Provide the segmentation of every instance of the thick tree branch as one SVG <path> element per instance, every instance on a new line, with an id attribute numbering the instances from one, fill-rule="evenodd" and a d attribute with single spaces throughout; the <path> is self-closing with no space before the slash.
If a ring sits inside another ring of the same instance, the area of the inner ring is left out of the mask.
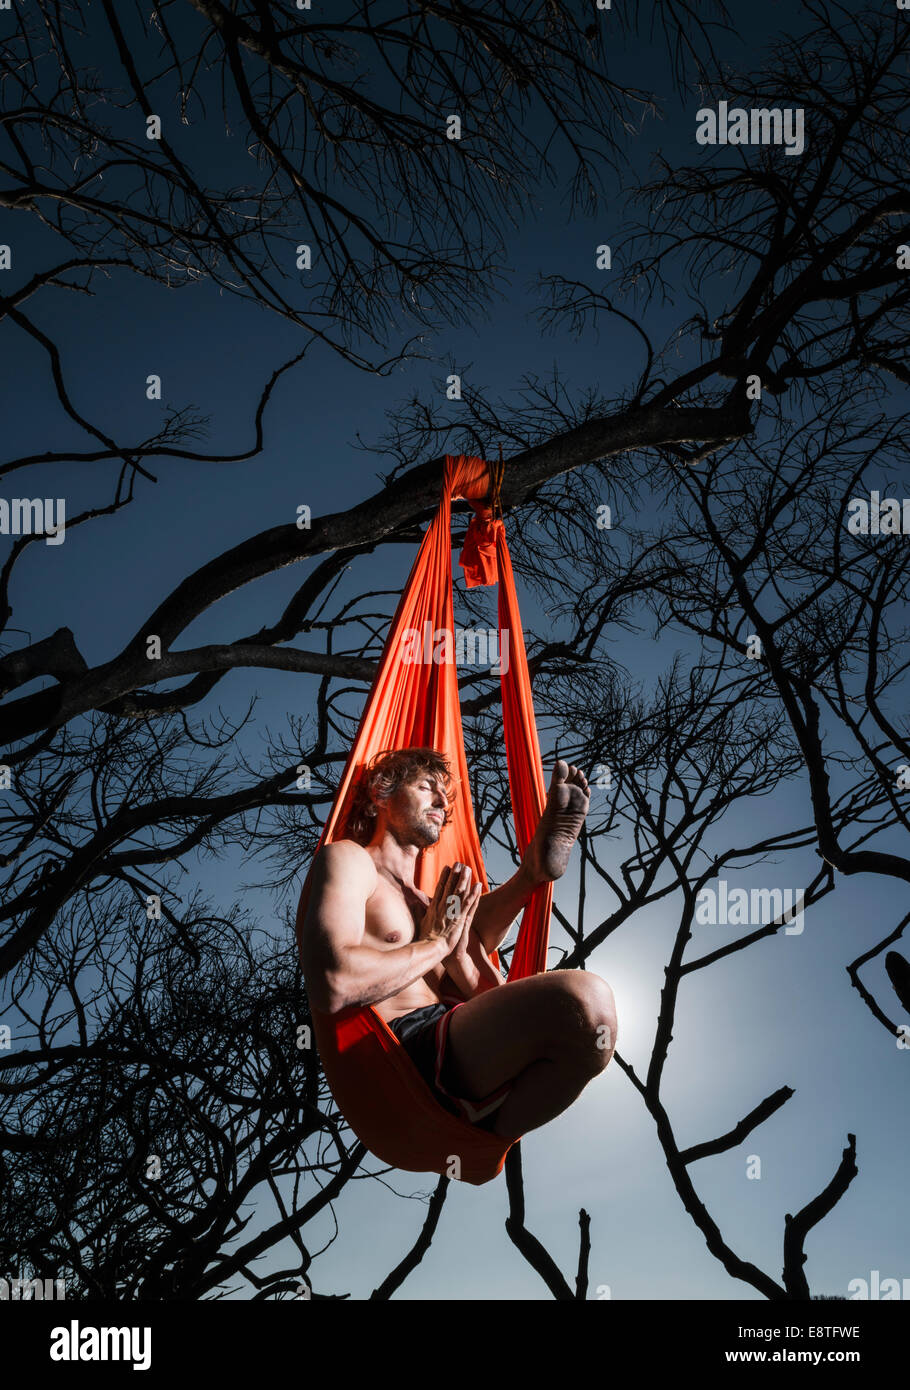
<path id="1" fill-rule="evenodd" d="M 856 1136 L 848 1133 L 848 1144 L 844 1149 L 838 1169 L 825 1189 L 794 1216 L 786 1214 L 785 1225 L 783 1278 L 789 1297 L 796 1299 L 810 1299 L 810 1291 L 803 1267 L 807 1258 L 804 1252 L 804 1243 L 809 1231 L 827 1215 L 846 1192 L 858 1171 L 856 1163 Z"/>
<path id="2" fill-rule="evenodd" d="M 2 710 L 3 738 L 11 744 L 49 727 L 55 728 L 89 709 L 100 708 L 147 683 L 149 670 L 146 649 L 148 636 L 158 636 L 164 651 L 180 632 L 212 603 L 261 576 L 326 551 L 354 549 L 393 538 L 395 531 L 423 518 L 437 505 L 445 461 L 438 459 L 420 466 L 348 511 L 312 519 L 311 529 L 298 529 L 296 522 L 270 529 L 229 550 L 184 580 L 148 619 L 120 655 L 73 683 L 9 703 Z M 508 462 L 502 490 L 503 510 L 511 510 L 527 500 L 543 483 L 572 469 L 629 450 L 710 439 L 719 445 L 750 431 L 748 404 L 736 397 L 720 408 L 642 408 L 589 422 L 523 452 Z"/>

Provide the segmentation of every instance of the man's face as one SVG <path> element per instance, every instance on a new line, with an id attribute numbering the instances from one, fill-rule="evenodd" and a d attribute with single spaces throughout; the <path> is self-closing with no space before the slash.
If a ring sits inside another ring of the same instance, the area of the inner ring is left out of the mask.
<path id="1" fill-rule="evenodd" d="M 388 828 L 401 843 L 425 848 L 438 842 L 443 826 L 448 803 L 444 785 L 431 771 L 417 774 L 411 781 L 404 783 L 391 795 L 379 804 L 379 812 Z"/>

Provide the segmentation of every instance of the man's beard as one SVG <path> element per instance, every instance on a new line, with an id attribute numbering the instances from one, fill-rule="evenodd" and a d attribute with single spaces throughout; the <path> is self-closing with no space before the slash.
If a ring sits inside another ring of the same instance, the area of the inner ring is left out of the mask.
<path id="1" fill-rule="evenodd" d="M 415 815 L 409 824 L 408 829 L 413 836 L 413 842 L 421 848 L 426 848 L 436 844 L 440 837 L 442 826 L 440 822 L 429 818 L 425 819 Z"/>

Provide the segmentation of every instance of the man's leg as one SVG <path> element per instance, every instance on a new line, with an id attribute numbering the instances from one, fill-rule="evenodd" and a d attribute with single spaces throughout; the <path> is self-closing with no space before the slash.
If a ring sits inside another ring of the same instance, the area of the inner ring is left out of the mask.
<path id="1" fill-rule="evenodd" d="M 503 1137 L 516 1137 L 548 1122 L 571 1105 L 591 1079 L 605 1069 L 614 1051 L 617 1027 L 612 990 L 600 977 L 589 972 L 556 970 L 502 985 L 468 1001 L 454 1011 L 449 1027 L 447 1064 L 453 1092 L 468 1099 L 482 1099 L 511 1079 L 514 1085 L 498 1112 L 491 1131 Z"/>
<path id="2" fill-rule="evenodd" d="M 590 804 L 590 789 L 586 778 L 579 768 L 556 759 L 544 809 L 531 842 L 516 873 L 501 886 L 481 896 L 472 924 L 473 931 L 488 953 L 500 946 L 513 922 L 536 888 L 543 883 L 557 880 L 565 872 L 572 849 L 583 825 Z"/>

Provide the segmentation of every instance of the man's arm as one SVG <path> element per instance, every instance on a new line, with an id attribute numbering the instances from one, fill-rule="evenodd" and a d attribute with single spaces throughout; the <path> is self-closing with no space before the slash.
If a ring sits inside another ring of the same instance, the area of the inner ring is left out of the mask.
<path id="1" fill-rule="evenodd" d="M 376 1003 L 403 990 L 451 954 L 453 937 L 463 928 L 462 920 L 450 921 L 445 915 L 444 893 L 447 875 L 441 875 L 435 896 L 427 911 L 427 932 L 409 944 L 393 949 L 378 949 L 364 943 L 366 904 L 376 884 L 376 869 L 368 853 L 352 841 L 340 841 L 325 847 L 315 861 L 308 909 L 301 930 L 302 961 L 308 996 L 316 1010 L 332 1014 L 352 1005 L 360 1006 Z"/>
<path id="2" fill-rule="evenodd" d="M 464 999 L 471 999 L 504 983 L 502 975 L 490 959 L 477 928 L 477 921 L 490 894 L 481 894 L 481 885 L 473 883 L 471 871 L 467 865 L 461 865 L 456 878 L 450 886 L 450 892 L 461 894 L 472 891 L 477 899 L 472 921 L 462 933 L 453 952 L 446 961 L 446 973 Z"/>
<path id="3" fill-rule="evenodd" d="M 474 904 L 462 933 L 442 968 L 438 966 L 429 973 L 436 981 L 438 987 L 443 988 L 446 980 L 453 984 L 464 1000 L 468 999 L 504 983 L 501 973 L 491 961 L 476 930 L 476 917 L 484 900 L 479 882 L 475 883 L 470 868 L 463 864 L 457 866 L 448 887 L 449 902 L 470 898 Z"/>
<path id="4" fill-rule="evenodd" d="M 501 972 L 494 966 L 475 931 L 468 931 L 443 966 L 429 973 L 437 978 L 437 971 L 441 975 L 440 986 L 444 988 L 446 983 L 453 984 L 463 999 L 467 1000 L 505 983 Z"/>

